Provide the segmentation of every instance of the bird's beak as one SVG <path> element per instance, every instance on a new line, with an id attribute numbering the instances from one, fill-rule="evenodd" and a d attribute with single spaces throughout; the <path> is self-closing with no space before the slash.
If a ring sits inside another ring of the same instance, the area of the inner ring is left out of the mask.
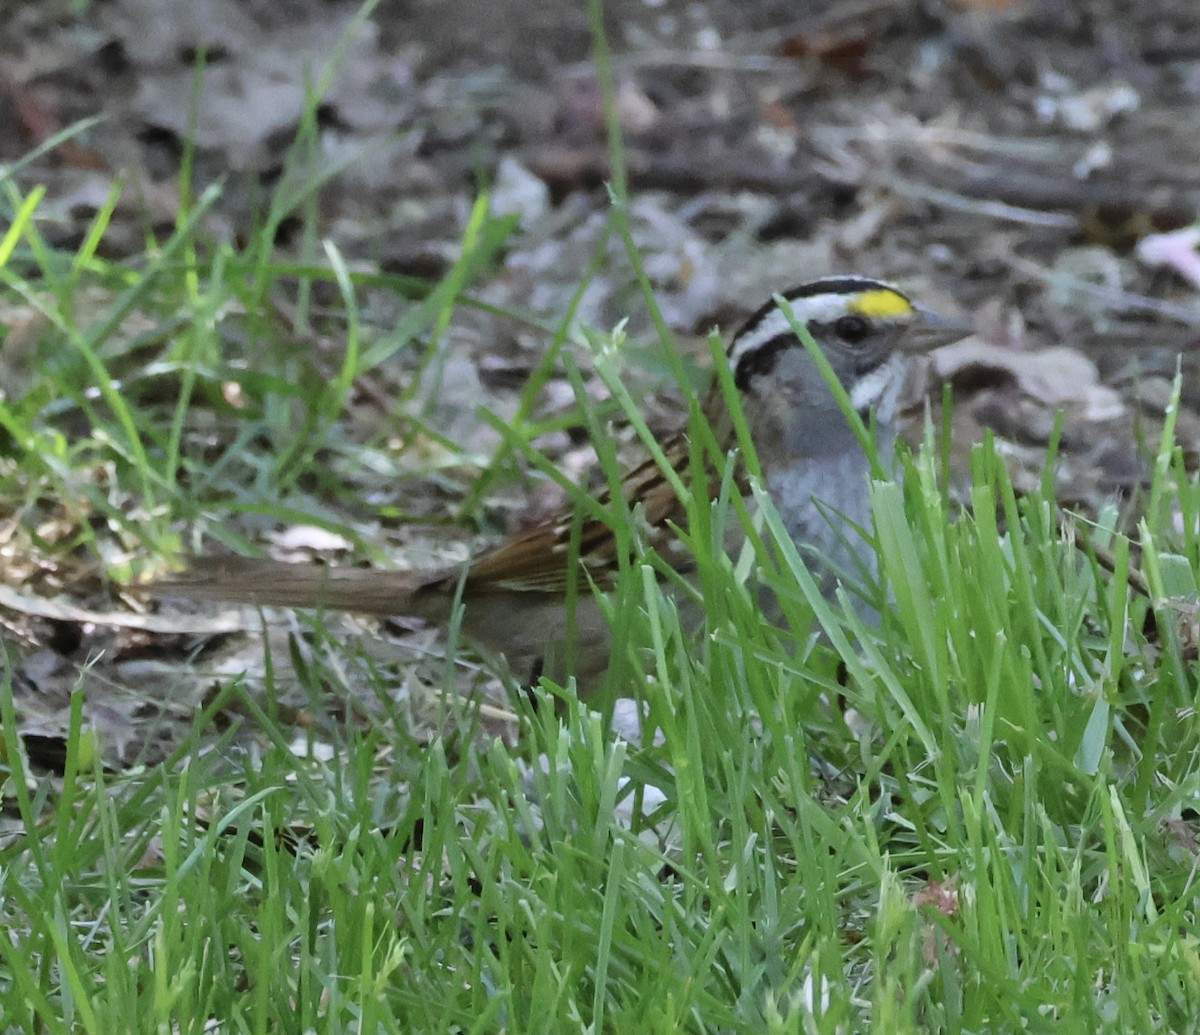
<path id="1" fill-rule="evenodd" d="M 948 318 L 926 308 L 919 306 L 915 307 L 916 316 L 901 340 L 900 347 L 904 352 L 923 353 L 956 342 L 974 333 L 974 328 L 964 321 Z"/>

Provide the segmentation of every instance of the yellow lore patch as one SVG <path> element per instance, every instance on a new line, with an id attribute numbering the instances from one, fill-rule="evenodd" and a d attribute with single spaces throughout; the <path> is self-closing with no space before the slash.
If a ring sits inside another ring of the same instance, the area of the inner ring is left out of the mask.
<path id="1" fill-rule="evenodd" d="M 848 307 L 850 311 L 869 318 L 882 318 L 902 316 L 913 312 L 913 307 L 907 298 L 895 291 L 885 288 L 863 291 L 848 300 Z"/>

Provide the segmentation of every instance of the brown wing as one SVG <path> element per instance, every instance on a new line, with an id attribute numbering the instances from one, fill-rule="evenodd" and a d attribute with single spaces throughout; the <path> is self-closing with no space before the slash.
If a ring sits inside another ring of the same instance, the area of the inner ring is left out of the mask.
<path id="1" fill-rule="evenodd" d="M 227 557 L 200 557 L 183 574 L 154 584 L 148 590 L 156 595 L 294 607 L 317 607 L 383 615 L 406 614 L 434 618 L 444 614 L 462 576 L 461 569 L 407 572 L 394 572 Z M 568 509 L 549 521 L 511 537 L 474 561 L 466 573 L 466 586 L 473 592 L 500 591 L 561 594 L 584 572 L 601 587 L 611 586 L 620 565 L 616 539 L 605 521 L 595 518 L 583 518 L 578 529 L 577 565 L 571 570 L 574 513 Z M 649 458 L 623 476 L 621 491 L 626 502 L 638 501 L 648 543 L 681 571 L 691 566 L 687 557 L 666 547 L 674 537 L 670 525 L 683 523 L 685 508 L 655 461 Z M 666 459 L 678 472 L 686 471 L 690 450 L 688 435 L 681 432 L 664 444 Z M 721 443 L 732 437 L 726 421 L 714 420 L 725 408 L 709 403 L 708 411 Z M 611 504 L 611 493 L 605 491 L 599 500 L 603 507 Z M 708 468 L 709 490 L 715 482 L 715 473 Z M 586 580 L 575 587 L 586 590 Z"/>
<path id="2" fill-rule="evenodd" d="M 566 593 L 570 578 L 586 571 L 590 579 L 602 587 L 611 586 L 619 567 L 617 541 L 607 523 L 597 518 L 584 518 L 579 523 L 577 553 L 579 566 L 573 574 L 569 569 L 572 547 L 573 526 L 578 520 L 571 509 L 564 510 L 555 518 L 509 538 L 471 563 L 466 584 L 474 591 L 503 590 L 521 592 Z M 683 522 L 684 506 L 654 460 L 649 459 L 628 472 L 622 480 L 622 497 L 627 501 L 639 501 L 652 548 L 659 549 L 672 535 L 669 524 Z M 666 456 L 677 468 L 686 463 L 689 448 L 687 435 L 679 433 L 665 445 Z M 599 498 L 600 506 L 609 507 L 613 498 L 607 489 Z"/>

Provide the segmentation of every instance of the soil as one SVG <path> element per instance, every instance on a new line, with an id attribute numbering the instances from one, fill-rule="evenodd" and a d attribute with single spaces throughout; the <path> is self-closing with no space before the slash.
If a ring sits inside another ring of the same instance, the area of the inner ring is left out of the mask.
<path id="1" fill-rule="evenodd" d="M 632 229 L 665 319 L 684 350 L 703 356 L 706 332 L 729 327 L 771 293 L 815 276 L 851 271 L 895 281 L 932 307 L 973 321 L 979 336 L 938 358 L 929 376 L 955 386 L 955 451 L 962 456 L 988 426 L 1010 443 L 1016 481 L 1037 485 L 1057 412 L 1066 413 L 1057 486 L 1063 504 L 1095 513 L 1110 499 L 1136 499 L 1180 363 L 1185 377 L 1177 437 L 1192 465 L 1200 455 L 1200 258 L 1188 233 L 1200 211 L 1200 7 L 1191 0 L 1089 0 L 859 0 L 824 2 L 609 0 L 603 12 L 617 118 L 624 136 Z M 445 334 L 442 392 L 429 406 L 434 427 L 472 452 L 487 453 L 499 440 L 475 412 L 510 413 L 549 336 L 593 266 L 576 314 L 579 324 L 605 329 L 628 317 L 631 339 L 647 340 L 651 324 L 623 247 L 604 238 L 610 206 L 604 87 L 587 6 L 496 0 L 383 0 L 358 24 L 359 6 L 331 0 L 197 0 L 184 6 L 155 0 L 40 1 L 9 5 L 0 19 L 0 163 L 22 163 L 13 177 L 22 191 L 44 184 L 39 227 L 51 245 L 75 250 L 120 180 L 119 202 L 98 253 L 115 263 L 142 255 L 149 235 L 168 236 L 177 221 L 180 165 L 190 153 L 193 193 L 219 182 L 223 193 L 201 226 L 201 239 L 245 241 L 268 198 L 294 173 L 304 100 L 335 53 L 339 63 L 318 107 L 306 172 L 329 180 L 321 190 L 315 228 L 356 268 L 434 280 L 451 269 L 478 192 L 491 189 L 493 210 L 520 219 L 496 261 L 469 284 L 473 299 L 528 319 L 463 310 Z M 34 616 L 9 605 L 20 634 L 27 737 L 54 736 L 79 669 L 80 638 L 56 639 L 79 615 Z M 123 689 L 93 707 L 118 709 L 113 728 L 137 729 L 145 691 L 163 677 L 145 664 L 118 672 Z M 364 320 L 382 337 L 401 303 L 363 294 Z M 278 232 L 279 256 L 306 256 L 303 221 L 289 217 Z M 146 737 L 109 733 L 115 758 L 145 753 Z M 566 436 L 549 450 L 569 468 L 587 459 Z M 29 380 L 9 359 L 3 373 L 8 386 Z M 51 147 L 54 135 L 94 117 L 100 119 Z M 416 375 L 398 357 L 394 385 Z M 12 345 L 15 309 L 4 318 Z"/>

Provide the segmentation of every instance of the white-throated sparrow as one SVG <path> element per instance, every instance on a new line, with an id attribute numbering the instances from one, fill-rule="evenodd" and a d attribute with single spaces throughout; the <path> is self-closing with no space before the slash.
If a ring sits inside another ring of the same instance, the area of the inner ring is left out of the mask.
<path id="1" fill-rule="evenodd" d="M 568 512 L 508 538 L 461 569 L 395 572 L 224 557 L 199 559 L 184 574 L 151 587 L 160 595 L 420 617 L 435 622 L 448 619 L 461 584 L 464 635 L 490 654 L 503 656 L 516 678 L 532 684 L 542 672 L 559 680 L 572 673 L 582 692 L 597 684 L 609 661 L 610 632 L 588 584 L 607 589 L 619 566 L 617 539 L 605 521 Z M 869 460 L 820 371 L 774 299 L 750 316 L 732 339 L 726 355 L 767 488 L 791 536 L 798 544 L 814 546 L 836 567 L 845 568 L 857 558 L 852 525 L 869 529 Z M 894 286 L 863 277 L 832 277 L 811 282 L 784 293 L 796 322 L 809 330 L 859 414 L 873 414 L 879 457 L 889 458 L 896 433 L 896 418 L 912 355 L 963 337 L 967 331 L 919 307 Z M 621 489 L 627 506 L 634 508 L 650 542 L 673 567 L 685 573 L 694 563 L 672 532 L 683 523 L 685 508 L 661 468 L 650 459 L 625 474 Z M 722 451 L 735 446 L 733 425 L 723 391 L 715 384 L 705 399 L 704 413 Z M 687 479 L 691 448 L 685 431 L 663 445 L 668 462 Z"/>

